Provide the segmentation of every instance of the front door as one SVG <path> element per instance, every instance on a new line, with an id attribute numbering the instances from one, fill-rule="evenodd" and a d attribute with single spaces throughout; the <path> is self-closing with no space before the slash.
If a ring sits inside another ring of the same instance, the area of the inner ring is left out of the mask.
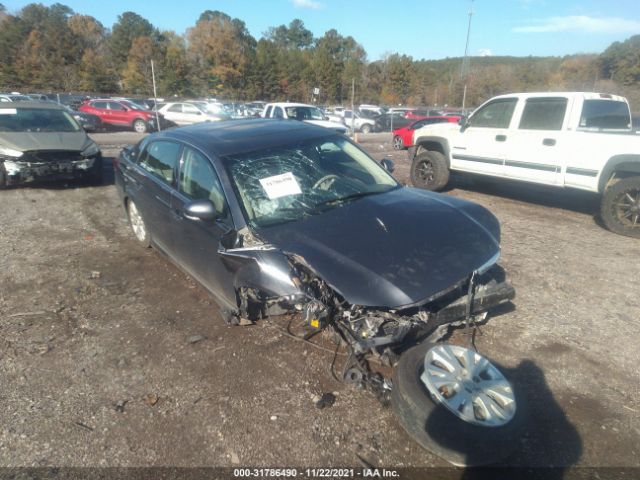
<path id="1" fill-rule="evenodd" d="M 221 301 L 229 307 L 235 308 L 236 302 L 232 274 L 228 272 L 221 260 L 218 250 L 223 249 L 224 238 L 233 228 L 230 212 L 219 180 L 210 160 L 198 150 L 185 145 L 181 164 L 178 187 L 171 200 L 172 222 L 172 235 L 175 241 L 172 253 L 176 260 L 181 265 Z M 186 204 L 195 200 L 210 200 L 218 213 L 218 218 L 213 221 L 192 220 L 185 217 L 183 213 Z"/>
<path id="2" fill-rule="evenodd" d="M 460 170 L 496 176 L 502 176 L 504 172 L 504 163 L 507 147 L 511 141 L 509 128 L 517 102 L 517 98 L 499 98 L 488 103 L 478 109 L 469 119 L 466 126 L 461 127 L 459 131 L 451 140 L 451 167 L 455 170 Z"/>

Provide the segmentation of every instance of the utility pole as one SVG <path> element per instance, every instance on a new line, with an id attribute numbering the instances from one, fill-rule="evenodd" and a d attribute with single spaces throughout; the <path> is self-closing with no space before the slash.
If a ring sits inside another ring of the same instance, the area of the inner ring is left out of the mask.
<path id="1" fill-rule="evenodd" d="M 351 100 L 351 114 L 352 112 L 351 121 L 351 128 L 353 137 L 356 142 L 357 142 L 357 136 L 355 132 L 355 111 L 354 107 L 355 99 L 355 78 L 352 78 Z"/>
<path id="2" fill-rule="evenodd" d="M 152 59 L 151 61 L 152 79 L 153 84 L 154 102 L 155 113 L 157 126 L 157 130 L 161 132 L 161 128 L 159 120 L 159 116 L 157 108 L 157 98 L 156 85 L 154 67 L 154 63 Z"/>
<path id="3" fill-rule="evenodd" d="M 468 52 L 470 33 L 471 24 L 473 13 L 473 0 L 471 0 L 471 5 L 469 13 L 468 26 L 466 40 L 464 56 L 463 61 L 461 67 L 460 78 L 464 80 L 464 84 L 462 104 L 462 108 L 464 111 L 466 100 L 467 82 L 468 78 L 469 68 L 469 61 Z"/>

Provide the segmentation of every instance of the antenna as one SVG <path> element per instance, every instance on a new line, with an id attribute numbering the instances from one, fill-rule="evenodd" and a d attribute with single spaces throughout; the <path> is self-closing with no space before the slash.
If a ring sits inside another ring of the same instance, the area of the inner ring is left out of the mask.
<path id="1" fill-rule="evenodd" d="M 463 94 L 462 105 L 463 113 L 465 108 L 467 87 L 467 82 L 469 70 L 469 62 L 468 51 L 470 34 L 471 24 L 473 13 L 473 0 L 471 0 L 470 10 L 468 16 L 469 16 L 468 25 L 465 48 L 464 56 L 461 68 L 460 74 L 460 78 L 464 80 L 464 85 Z"/>

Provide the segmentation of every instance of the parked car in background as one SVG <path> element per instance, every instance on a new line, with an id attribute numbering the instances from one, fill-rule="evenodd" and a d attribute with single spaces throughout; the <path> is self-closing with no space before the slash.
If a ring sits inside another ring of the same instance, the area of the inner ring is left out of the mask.
<path id="1" fill-rule="evenodd" d="M 343 123 L 333 122 L 327 119 L 324 113 L 317 107 L 312 105 L 296 103 L 283 102 L 279 103 L 271 103 L 266 105 L 262 115 L 263 118 L 284 119 L 296 120 L 330 129 L 339 133 L 346 134 L 348 129 Z"/>
<path id="2" fill-rule="evenodd" d="M 124 100 L 102 99 L 94 99 L 86 102 L 80 106 L 79 111 L 84 112 L 98 116 L 102 120 L 103 124 L 113 126 L 128 127 L 139 133 L 143 133 L 157 129 L 157 122 L 160 121 L 162 128 L 163 117 L 157 113 L 143 108 L 137 105 Z"/>
<path id="3" fill-rule="evenodd" d="M 51 180 L 80 178 L 92 183 L 98 184 L 102 182 L 102 156 L 97 144 L 91 140 L 70 114 L 61 106 L 50 103 L 25 102 L 13 103 L 0 103 L 0 188 L 43 180 Z"/>
<path id="4" fill-rule="evenodd" d="M 198 123 L 219 121 L 223 119 L 221 116 L 210 113 L 206 107 L 198 102 L 171 102 L 165 104 L 159 111 L 166 119 L 180 126 Z"/>
<path id="5" fill-rule="evenodd" d="M 498 179 L 515 180 L 564 188 L 575 188 L 600 194 L 600 216 L 604 225 L 615 233 L 640 238 L 640 137 L 633 132 L 629 104 L 625 98 L 613 94 L 586 92 L 540 92 L 536 93 L 513 93 L 492 98 L 474 111 L 472 115 L 458 126 L 450 123 L 424 126 L 414 131 L 414 146 L 410 149 L 412 183 L 418 187 L 433 190 L 443 189 L 448 182 L 451 171 L 489 176 Z"/>
<path id="6" fill-rule="evenodd" d="M 352 123 L 355 131 L 361 132 L 367 134 L 376 131 L 376 123 L 374 119 L 368 118 L 365 117 L 358 112 L 353 112 L 350 110 L 345 110 L 342 119 L 345 125 L 350 129 L 352 128 Z"/>
<path id="7" fill-rule="evenodd" d="M 432 117 L 428 117 L 414 122 L 402 128 L 395 129 L 393 133 L 393 148 L 397 150 L 402 150 L 413 146 L 413 134 L 415 130 L 427 125 L 438 123 L 450 122 L 451 123 L 458 123 L 462 117 L 446 116 L 434 116 Z"/>
<path id="8" fill-rule="evenodd" d="M 384 113 L 376 118 L 375 121 L 377 131 L 384 132 L 391 132 L 397 128 L 401 128 L 413 123 L 416 119 L 407 119 L 405 116 L 406 110 L 392 110 Z"/>
<path id="9" fill-rule="evenodd" d="M 33 101 L 32 99 L 25 95 L 19 94 L 0 94 L 0 102 L 29 102 Z"/>
<path id="10" fill-rule="evenodd" d="M 62 106 L 65 110 L 73 116 L 73 117 L 80 125 L 85 131 L 95 132 L 103 129 L 104 127 L 103 123 L 99 116 L 80 111 L 73 110 L 71 107 L 66 106 Z"/>

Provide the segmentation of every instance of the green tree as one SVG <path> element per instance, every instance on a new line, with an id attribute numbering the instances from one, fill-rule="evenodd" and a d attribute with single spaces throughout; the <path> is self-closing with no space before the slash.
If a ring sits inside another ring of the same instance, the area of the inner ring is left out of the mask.
<path id="1" fill-rule="evenodd" d="M 133 12 L 128 11 L 118 16 L 117 22 L 113 25 L 111 35 L 108 41 L 108 48 L 115 68 L 120 71 L 126 66 L 128 57 L 135 39 L 139 37 L 152 37 L 156 31 L 153 26 L 148 20 Z"/>

